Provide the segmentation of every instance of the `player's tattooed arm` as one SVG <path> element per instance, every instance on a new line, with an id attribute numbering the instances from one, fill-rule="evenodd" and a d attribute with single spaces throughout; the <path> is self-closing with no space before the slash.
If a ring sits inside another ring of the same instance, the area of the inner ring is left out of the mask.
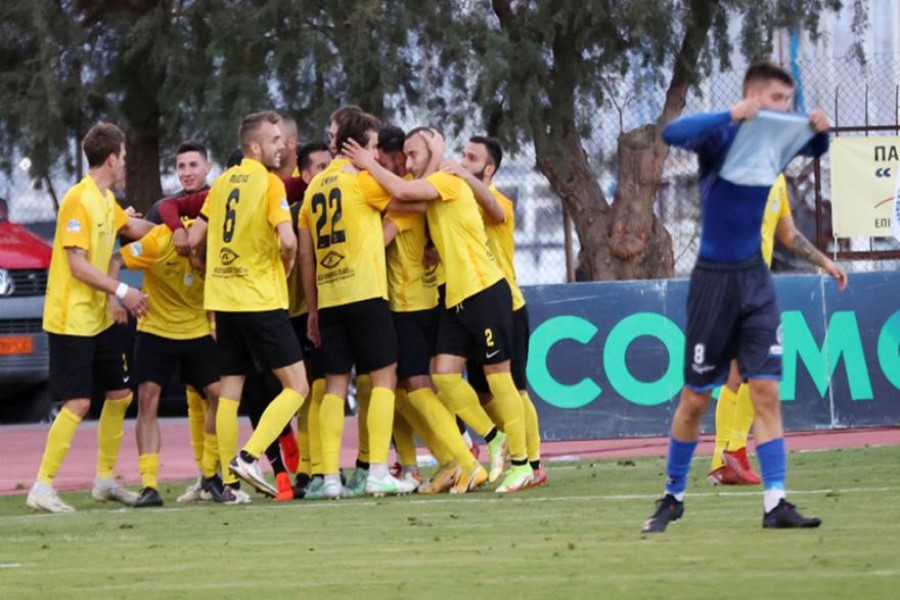
<path id="1" fill-rule="evenodd" d="M 847 287 L 847 274 L 840 266 L 826 256 L 820 251 L 798 231 L 793 236 L 791 248 L 793 252 L 811 264 L 820 267 L 832 277 L 837 282 L 839 290 L 842 291 Z"/>

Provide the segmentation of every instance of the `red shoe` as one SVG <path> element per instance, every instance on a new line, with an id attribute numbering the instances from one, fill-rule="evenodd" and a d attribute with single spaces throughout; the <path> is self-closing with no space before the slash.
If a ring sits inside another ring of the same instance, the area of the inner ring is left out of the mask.
<path id="1" fill-rule="evenodd" d="M 533 478 L 531 482 L 525 488 L 534 488 L 542 486 L 548 483 L 548 476 L 546 471 L 542 465 L 536 469 L 533 470 Z"/>
<path id="2" fill-rule="evenodd" d="M 279 441 L 283 462 L 290 473 L 296 473 L 299 468 L 300 454 L 296 439 L 292 431 L 291 433 L 280 436 Z"/>
<path id="3" fill-rule="evenodd" d="M 709 473 L 707 478 L 710 484 L 715 485 L 738 485 L 742 483 L 736 471 L 726 463 L 725 465 L 714 470 Z"/>
<path id="4" fill-rule="evenodd" d="M 282 472 L 277 474 L 276 475 L 275 480 L 277 493 L 274 499 L 277 501 L 289 501 L 294 499 L 294 494 L 293 485 L 291 481 L 290 476 L 287 472 Z"/>
<path id="5" fill-rule="evenodd" d="M 736 472 L 739 481 L 738 484 L 743 485 L 757 485 L 761 483 L 761 478 L 754 470 L 748 459 L 746 451 L 746 446 L 736 451 L 725 451 L 723 454 L 723 459 L 726 465 Z"/>

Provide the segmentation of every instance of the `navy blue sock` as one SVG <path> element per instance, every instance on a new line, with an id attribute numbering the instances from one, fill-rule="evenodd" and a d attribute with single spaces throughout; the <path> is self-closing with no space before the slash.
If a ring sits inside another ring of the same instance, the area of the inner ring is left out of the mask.
<path id="1" fill-rule="evenodd" d="M 777 438 L 756 446 L 756 450 L 760 465 L 762 478 L 764 483 L 764 489 L 784 489 L 784 485 L 786 473 L 786 452 L 784 438 Z"/>
<path id="2" fill-rule="evenodd" d="M 687 483 L 687 476 L 689 471 L 692 458 L 698 443 L 696 440 L 683 442 L 670 437 L 667 466 L 667 473 L 669 478 L 665 488 L 666 493 L 675 496 L 679 501 L 683 499 Z"/>

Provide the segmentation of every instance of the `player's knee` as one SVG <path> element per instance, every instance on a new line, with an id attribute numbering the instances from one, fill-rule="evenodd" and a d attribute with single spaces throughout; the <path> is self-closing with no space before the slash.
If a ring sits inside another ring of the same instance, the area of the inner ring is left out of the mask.
<path id="1" fill-rule="evenodd" d="M 81 399 L 72 399 L 65 402 L 63 406 L 79 417 L 84 418 L 89 411 L 91 402 L 90 399 L 83 398 Z"/>
<path id="2" fill-rule="evenodd" d="M 682 393 L 678 409 L 683 416 L 691 420 L 700 420 L 708 409 L 710 393 L 699 393 L 689 389 L 685 388 Z"/>
<path id="3" fill-rule="evenodd" d="M 759 379 L 751 379 L 748 383 L 750 391 L 750 397 L 757 415 L 764 414 L 771 414 L 780 411 L 779 390 L 779 383 L 777 380 Z"/>

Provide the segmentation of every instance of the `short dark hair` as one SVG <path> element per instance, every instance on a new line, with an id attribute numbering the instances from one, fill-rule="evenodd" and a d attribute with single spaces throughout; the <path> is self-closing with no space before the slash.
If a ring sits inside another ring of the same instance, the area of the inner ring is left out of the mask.
<path id="1" fill-rule="evenodd" d="M 781 67 L 769 61 L 756 61 L 747 70 L 744 77 L 743 86 L 743 93 L 746 94 L 748 87 L 752 84 L 758 82 L 766 83 L 772 80 L 777 80 L 792 88 L 796 86 L 794 79 L 788 71 Z"/>
<path id="2" fill-rule="evenodd" d="M 335 122 L 339 124 L 342 119 L 351 114 L 363 113 L 364 111 L 361 107 L 354 105 L 344 105 L 332 112 L 330 116 L 329 122 Z"/>
<path id="3" fill-rule="evenodd" d="M 208 160 L 208 152 L 206 147 L 200 142 L 193 140 L 186 140 L 179 145 L 175 153 L 176 157 L 187 152 L 197 152 L 203 156 L 204 160 Z"/>
<path id="4" fill-rule="evenodd" d="M 83 138 L 82 147 L 90 168 L 98 167 L 104 163 L 111 154 L 120 155 L 122 146 L 125 142 L 125 135 L 119 127 L 113 124 L 105 122 L 100 122 L 92 127 Z"/>
<path id="5" fill-rule="evenodd" d="M 226 169 L 227 169 L 240 164 L 243 159 L 243 152 L 239 147 L 230 152 L 226 160 Z"/>
<path id="6" fill-rule="evenodd" d="M 370 140 L 370 133 L 374 131 L 376 135 L 379 128 L 379 122 L 377 118 L 372 115 L 367 113 L 360 112 L 345 115 L 339 122 L 337 133 L 335 137 L 335 147 L 339 153 L 348 140 L 353 139 L 362 146 L 366 146 Z"/>
<path id="7" fill-rule="evenodd" d="M 406 135 L 404 131 L 399 127 L 392 125 L 385 125 L 378 131 L 378 149 L 387 152 L 398 152 L 402 151 Z"/>
<path id="8" fill-rule="evenodd" d="M 240 125 L 238 132 L 239 141 L 242 148 L 246 147 L 250 142 L 253 135 L 259 130 L 263 123 L 267 122 L 273 124 L 278 124 L 282 118 L 276 111 L 263 111 L 250 114 L 244 117 Z"/>
<path id="9" fill-rule="evenodd" d="M 327 144 L 323 142 L 311 142 L 298 147 L 297 152 L 298 161 L 297 162 L 297 166 L 301 171 L 308 168 L 311 163 L 311 154 L 317 152 L 328 152 L 330 156 L 330 150 Z"/>
<path id="10" fill-rule="evenodd" d="M 503 155 L 502 148 L 499 141 L 495 138 L 486 136 L 472 136 L 469 141 L 473 143 L 482 145 L 486 147 L 490 159 L 495 168 L 495 171 L 499 169 Z"/>

